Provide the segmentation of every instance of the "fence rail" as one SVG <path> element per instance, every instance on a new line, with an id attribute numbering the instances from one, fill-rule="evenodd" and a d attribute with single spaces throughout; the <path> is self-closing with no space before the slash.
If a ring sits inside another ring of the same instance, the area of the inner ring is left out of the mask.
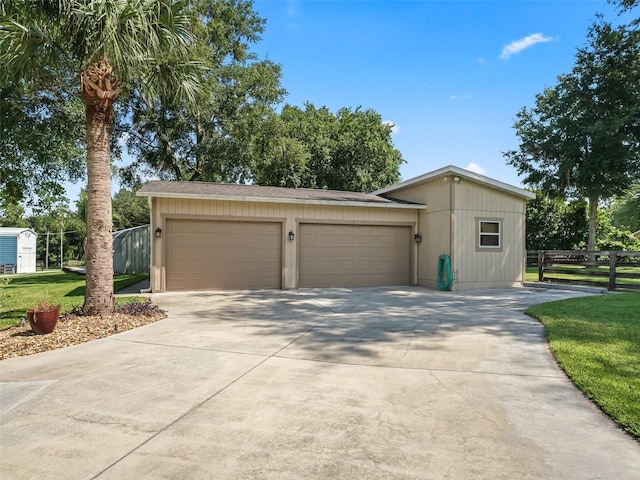
<path id="1" fill-rule="evenodd" d="M 640 251 L 584 251 L 562 250 L 541 250 L 537 252 L 538 280 L 542 282 L 567 283 L 605 287 L 611 290 L 623 289 L 640 290 Z M 528 266 L 533 252 L 529 251 L 526 256 Z"/>

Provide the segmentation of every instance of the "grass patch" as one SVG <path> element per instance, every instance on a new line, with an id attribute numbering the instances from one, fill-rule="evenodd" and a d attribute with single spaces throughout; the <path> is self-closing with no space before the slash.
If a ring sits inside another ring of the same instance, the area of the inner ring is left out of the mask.
<path id="1" fill-rule="evenodd" d="M 537 305 L 528 309 L 526 313 L 537 318 L 545 325 L 551 351 L 560 365 L 575 384 L 604 411 L 636 438 L 640 437 L 640 293 L 625 293 L 612 295 L 576 298 Z"/>
<path id="2" fill-rule="evenodd" d="M 0 328 L 15 325 L 24 317 L 27 309 L 46 299 L 53 303 L 59 303 L 61 307 L 61 313 L 67 312 L 75 308 L 82 307 L 84 301 L 85 285 L 85 277 L 60 271 L 41 273 L 0 278 Z M 145 279 L 149 275 L 121 275 L 114 278 L 114 290 L 116 291 Z M 132 297 L 116 298 L 117 303 L 130 302 Z"/>
<path id="3" fill-rule="evenodd" d="M 526 267 L 525 280 L 527 282 L 538 282 L 538 267 L 536 266 L 528 266 Z"/>

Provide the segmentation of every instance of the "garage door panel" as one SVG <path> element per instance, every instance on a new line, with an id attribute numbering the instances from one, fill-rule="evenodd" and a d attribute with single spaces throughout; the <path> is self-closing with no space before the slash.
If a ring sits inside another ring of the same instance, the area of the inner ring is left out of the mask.
<path id="1" fill-rule="evenodd" d="M 407 285 L 411 283 L 411 228 L 403 226 L 300 224 L 300 274 L 299 283 L 301 287 L 360 286 Z"/>
<path id="2" fill-rule="evenodd" d="M 265 222 L 236 222 L 181 220 L 167 220 L 167 290 L 242 289 L 281 288 L 281 264 L 282 234 L 281 224 Z"/>

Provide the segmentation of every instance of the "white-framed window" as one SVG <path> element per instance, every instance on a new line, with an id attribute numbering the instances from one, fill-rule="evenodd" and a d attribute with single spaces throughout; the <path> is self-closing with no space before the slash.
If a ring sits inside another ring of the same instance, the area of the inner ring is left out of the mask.
<path id="1" fill-rule="evenodd" d="M 477 250 L 481 251 L 484 250 L 489 250 L 498 251 L 502 250 L 502 219 L 481 219 L 476 219 L 477 223 L 476 229 L 477 233 Z"/>

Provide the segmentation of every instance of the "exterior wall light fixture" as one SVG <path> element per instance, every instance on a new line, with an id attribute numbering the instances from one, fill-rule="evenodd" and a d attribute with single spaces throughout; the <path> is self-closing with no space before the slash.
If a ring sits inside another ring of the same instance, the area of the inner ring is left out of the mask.
<path id="1" fill-rule="evenodd" d="M 292 231 L 290 231 L 288 235 L 290 241 L 293 241 L 295 238 L 295 233 Z"/>
<path id="2" fill-rule="evenodd" d="M 414 236 L 415 241 L 416 243 L 420 243 L 422 241 L 422 237 L 420 233 L 416 233 Z"/>
<path id="3" fill-rule="evenodd" d="M 155 231 L 155 237 L 157 238 L 161 238 L 162 234 L 162 230 L 159 226 Z"/>

